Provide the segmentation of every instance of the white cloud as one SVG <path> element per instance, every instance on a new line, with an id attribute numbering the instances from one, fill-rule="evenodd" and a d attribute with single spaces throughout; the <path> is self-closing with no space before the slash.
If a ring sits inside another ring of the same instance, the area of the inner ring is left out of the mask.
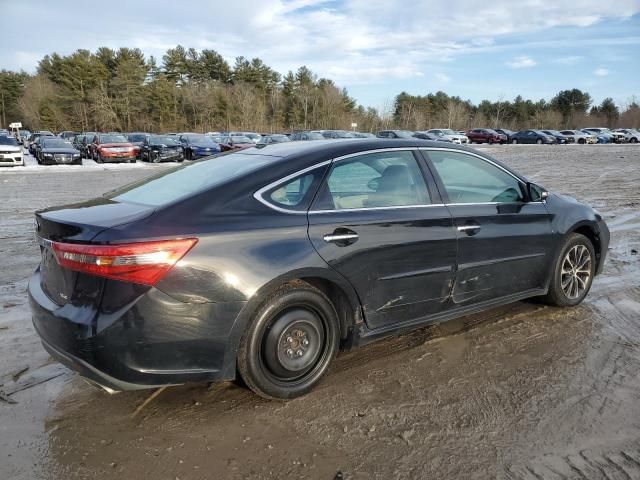
<path id="1" fill-rule="evenodd" d="M 521 56 L 517 56 L 511 61 L 506 63 L 508 66 L 515 69 L 528 68 L 536 66 L 537 62 L 533 59 L 525 55 Z"/>
<path id="2" fill-rule="evenodd" d="M 581 56 L 573 55 L 575 56 L 569 56 L 556 58 L 552 61 L 555 63 L 565 65 L 573 65 L 579 62 L 584 58 Z"/>
<path id="3" fill-rule="evenodd" d="M 610 73 L 611 72 L 607 69 L 603 68 L 599 68 L 595 70 L 594 71 L 593 73 L 597 76 L 603 77 L 609 75 Z"/>
<path id="4" fill-rule="evenodd" d="M 3 19 L 7 19 L 4 36 L 15 41 L 0 41 L 0 64 L 5 68 L 26 68 L 32 71 L 41 54 L 21 55 L 15 51 L 51 53 L 67 54 L 78 48 L 137 46 L 160 61 L 165 50 L 178 44 L 199 49 L 212 48 L 231 60 L 236 56 L 259 57 L 282 74 L 305 64 L 321 76 L 327 76 L 346 86 L 383 82 L 387 79 L 411 79 L 464 55 L 518 49 L 529 52 L 536 48 L 567 45 L 540 33 L 554 27 L 586 27 L 607 18 L 627 18 L 640 12 L 639 0 L 617 0 L 615 9 L 603 8 L 601 0 L 528 0 L 521 2 L 498 0 L 484 3 L 480 10 L 472 0 L 436 0 L 408 3 L 397 0 L 234 0 L 232 14 L 221 0 L 181 0 L 179 8 L 168 7 L 156 0 L 111 0 L 110 7 L 96 17 L 92 9 L 78 9 L 75 0 L 38 1 L 28 2 L 10 2 L 3 6 Z M 70 36 L 66 33 L 48 30 L 46 43 L 38 35 L 24 35 L 22 19 L 28 18 L 31 31 L 44 31 L 47 26 L 67 21 L 71 10 L 76 24 L 92 24 L 92 35 Z M 638 37 L 621 38 L 606 36 L 581 40 L 582 46 L 600 42 L 603 46 L 615 41 L 638 46 Z M 536 65 L 536 60 L 525 55 L 508 62 L 510 68 L 528 68 Z M 444 73 L 434 79 L 442 83 L 451 81 Z M 556 62 L 570 64 L 573 60 L 567 57 Z M 503 40 L 507 36 L 517 36 L 517 42 Z"/>
<path id="5" fill-rule="evenodd" d="M 443 73 L 438 73 L 435 75 L 435 79 L 438 83 L 443 84 L 448 84 L 451 80 L 451 78 L 447 75 Z"/>

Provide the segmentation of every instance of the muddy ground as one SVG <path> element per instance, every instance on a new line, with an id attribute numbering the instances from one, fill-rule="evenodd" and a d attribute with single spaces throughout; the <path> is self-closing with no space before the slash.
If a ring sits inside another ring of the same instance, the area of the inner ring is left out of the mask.
<path id="1" fill-rule="evenodd" d="M 313 393 L 285 404 L 262 400 L 235 384 L 182 386 L 165 390 L 137 415 L 132 416 L 150 392 L 120 393 L 112 397 L 87 385 L 78 377 L 48 358 L 31 327 L 25 291 L 28 276 L 40 260 L 32 235 L 33 209 L 85 199 L 166 166 L 127 166 L 103 168 L 19 168 L 0 172 L 0 384 L 5 400 L 0 400 L 0 479 L 135 478 L 173 479 L 263 478 L 332 479 L 341 471 L 344 478 L 402 479 L 407 478 L 451 479 L 488 478 L 541 479 L 577 478 L 640 479 L 640 198 L 640 148 L 636 146 L 501 146 L 481 148 L 551 189 L 577 197 L 602 211 L 613 233 L 604 274 L 597 278 L 586 301 L 577 308 L 561 310 L 526 301 L 385 341 L 340 356 L 330 374 Z"/>

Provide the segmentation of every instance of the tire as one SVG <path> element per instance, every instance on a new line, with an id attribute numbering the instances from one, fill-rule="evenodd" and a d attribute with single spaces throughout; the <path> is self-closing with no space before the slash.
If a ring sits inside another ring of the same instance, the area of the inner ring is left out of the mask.
<path id="1" fill-rule="evenodd" d="M 579 145 L 580 144 L 585 144 L 585 139 L 581 138 L 578 140 Z"/>
<path id="2" fill-rule="evenodd" d="M 512 144 L 518 144 L 518 140 L 517 139 L 513 139 L 512 142 Z"/>
<path id="3" fill-rule="evenodd" d="M 192 161 L 192 154 L 190 150 L 188 148 L 185 152 L 185 159 L 190 161 L 191 159 Z"/>
<path id="4" fill-rule="evenodd" d="M 638 143 L 638 139 L 634 137 L 630 139 L 630 143 Z"/>
<path id="5" fill-rule="evenodd" d="M 563 307 L 575 306 L 582 302 L 590 290 L 595 272 L 596 264 L 596 257 L 594 247 L 588 238 L 581 234 L 573 233 L 566 238 L 554 263 L 554 267 L 548 293 L 542 298 L 545 303 L 556 306 Z M 583 268 L 575 271 L 580 273 L 572 274 L 569 267 L 572 263 L 579 267 L 584 261 L 588 252 L 588 262 L 582 266 Z M 575 291 L 571 286 L 577 286 Z"/>
<path id="6" fill-rule="evenodd" d="M 542 145 L 543 144 L 543 140 L 539 138 L 539 139 L 536 140 L 536 142 L 538 145 Z"/>
<path id="7" fill-rule="evenodd" d="M 237 360 L 238 371 L 242 380 L 253 391 L 264 398 L 282 400 L 295 398 L 309 392 L 319 381 L 326 372 L 338 351 L 340 337 L 338 319 L 334 306 L 328 298 L 319 290 L 304 282 L 295 282 L 281 287 L 268 297 L 258 309 L 240 341 Z"/>
<path id="8" fill-rule="evenodd" d="M 159 157 L 158 155 L 153 153 L 154 152 L 150 152 L 149 155 L 149 162 L 155 163 L 159 163 Z"/>

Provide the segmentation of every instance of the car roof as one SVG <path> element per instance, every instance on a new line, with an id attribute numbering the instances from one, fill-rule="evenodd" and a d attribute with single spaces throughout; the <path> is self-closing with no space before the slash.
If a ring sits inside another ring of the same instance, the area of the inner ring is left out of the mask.
<path id="1" fill-rule="evenodd" d="M 432 147 L 472 151 L 472 149 L 458 145 L 449 145 L 442 142 L 429 141 L 416 138 L 398 139 L 367 138 L 337 139 L 332 141 L 320 140 L 315 140 L 303 142 L 292 142 L 262 145 L 243 151 L 243 154 L 267 155 L 285 159 L 296 157 L 313 157 L 317 154 L 333 158 L 354 153 L 380 149 L 393 148 Z"/>

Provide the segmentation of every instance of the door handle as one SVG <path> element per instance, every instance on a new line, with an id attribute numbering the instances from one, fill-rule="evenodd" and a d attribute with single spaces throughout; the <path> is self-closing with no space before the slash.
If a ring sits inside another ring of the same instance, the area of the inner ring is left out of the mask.
<path id="1" fill-rule="evenodd" d="M 328 243 L 334 243 L 338 246 L 346 246 L 356 242 L 359 238 L 359 235 L 355 232 L 347 229 L 336 229 L 333 233 L 324 235 L 323 240 Z"/>
<path id="2" fill-rule="evenodd" d="M 356 240 L 359 238 L 358 234 L 353 233 L 355 234 L 328 234 L 323 237 L 324 241 L 328 243 L 341 241 Z"/>
<path id="3" fill-rule="evenodd" d="M 458 226 L 457 229 L 460 232 L 464 232 L 468 235 L 475 235 L 480 229 L 481 231 L 481 226 L 479 225 L 464 225 L 462 226 Z"/>

